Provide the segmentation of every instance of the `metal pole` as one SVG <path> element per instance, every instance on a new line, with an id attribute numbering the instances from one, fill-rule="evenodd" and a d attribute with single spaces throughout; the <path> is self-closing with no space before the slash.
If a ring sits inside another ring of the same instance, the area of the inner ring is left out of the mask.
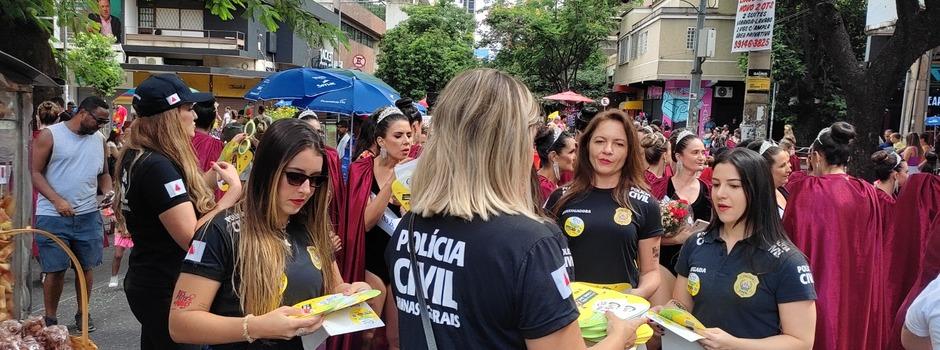
<path id="1" fill-rule="evenodd" d="M 689 95 L 689 106 L 688 110 L 689 114 L 687 122 L 687 129 L 698 135 L 699 108 L 699 104 L 701 97 L 702 57 L 705 53 L 699 51 L 699 44 L 702 39 L 701 36 L 704 27 L 705 13 L 707 6 L 707 0 L 700 0 L 698 10 L 695 35 L 694 36 L 694 48 L 693 67 L 691 73 L 691 77 Z"/>
<path id="2" fill-rule="evenodd" d="M 769 126 L 767 130 L 767 140 L 772 140 L 772 134 L 775 115 L 775 107 L 776 99 L 778 91 L 779 83 L 774 82 L 773 86 L 770 104 L 770 115 Z"/>

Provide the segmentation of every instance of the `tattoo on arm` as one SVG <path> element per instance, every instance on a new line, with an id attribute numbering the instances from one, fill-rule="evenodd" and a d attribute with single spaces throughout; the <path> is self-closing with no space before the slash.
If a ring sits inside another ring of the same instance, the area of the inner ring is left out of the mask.
<path id="1" fill-rule="evenodd" d="M 174 299 L 173 304 L 174 309 L 187 309 L 192 303 L 196 295 L 183 290 L 179 290 Z"/>
<path id="2" fill-rule="evenodd" d="M 653 248 L 653 252 L 652 257 L 653 255 L 654 260 L 658 261 L 660 257 L 660 246 L 654 246 Z"/>

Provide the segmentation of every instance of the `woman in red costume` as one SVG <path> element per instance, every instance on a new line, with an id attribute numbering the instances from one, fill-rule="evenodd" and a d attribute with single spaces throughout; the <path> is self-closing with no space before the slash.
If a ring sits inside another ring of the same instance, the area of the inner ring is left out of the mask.
<path id="1" fill-rule="evenodd" d="M 343 251 L 340 269 L 344 279 L 350 281 L 366 281 L 372 288 L 382 291 L 383 295 L 374 299 L 373 306 L 378 314 L 383 314 L 386 321 L 386 333 L 390 349 L 397 349 L 398 339 L 397 314 L 394 301 L 387 292 L 389 283 L 389 270 L 384 260 L 384 252 L 390 237 L 402 214 L 401 206 L 392 196 L 391 185 L 395 179 L 394 168 L 408 158 L 413 135 L 409 120 L 397 107 L 387 107 L 372 114 L 362 127 L 356 142 L 356 155 L 363 155 L 350 166 L 347 201 L 343 212 L 346 216 L 341 222 Z"/>
<path id="2" fill-rule="evenodd" d="M 887 324 L 884 290 L 886 289 L 883 253 L 886 249 L 884 242 L 882 207 L 876 189 L 869 183 L 846 174 L 846 165 L 854 147 L 855 128 L 846 122 L 837 122 L 819 132 L 812 145 L 809 158 L 815 175 L 789 183 L 790 196 L 784 215 L 784 226 L 796 246 L 805 253 L 814 275 L 818 295 L 815 349 L 883 349 Z"/>

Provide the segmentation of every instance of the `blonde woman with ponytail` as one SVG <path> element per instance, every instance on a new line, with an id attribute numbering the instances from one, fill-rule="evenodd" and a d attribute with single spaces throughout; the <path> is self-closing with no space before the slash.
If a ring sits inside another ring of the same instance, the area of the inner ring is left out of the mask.
<path id="1" fill-rule="evenodd" d="M 313 332 L 321 326 L 321 317 L 297 318 L 302 310 L 287 306 L 330 293 L 352 293 L 369 289 L 364 282 L 344 284 L 333 255 L 328 211 L 330 195 L 329 167 L 325 163 L 323 138 L 305 121 L 294 118 L 274 122 L 260 141 L 245 193 L 233 209 L 215 217 L 197 233 L 182 266 L 169 316 L 169 331 L 174 340 L 187 343 L 209 344 L 215 349 L 303 349 L 299 335 Z"/>
<path id="2" fill-rule="evenodd" d="M 138 116 L 132 127 L 133 135 L 117 162 L 115 214 L 121 227 L 132 236 L 136 246 L 131 252 L 124 287 L 129 306 L 141 325 L 140 349 L 187 349 L 198 348 L 173 342 L 167 330 L 167 322 L 172 292 L 180 267 L 196 229 L 217 213 L 233 205 L 241 193 L 241 185 L 232 165 L 225 163 L 216 164 L 205 174 L 200 171 L 190 141 L 195 132 L 193 103 L 206 101 L 213 97 L 209 94 L 194 93 L 174 74 L 151 76 L 137 87 L 133 103 Z M 212 189 L 220 179 L 230 184 L 230 190 L 216 204 Z"/>

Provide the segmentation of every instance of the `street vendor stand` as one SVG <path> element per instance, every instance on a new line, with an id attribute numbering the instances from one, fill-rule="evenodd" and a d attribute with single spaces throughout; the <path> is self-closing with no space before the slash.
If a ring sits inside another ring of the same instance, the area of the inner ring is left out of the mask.
<path id="1" fill-rule="evenodd" d="M 6 230 L 30 226 L 33 214 L 31 177 L 28 165 L 29 153 L 29 146 L 32 136 L 31 123 L 33 112 L 33 88 L 39 86 L 47 87 L 60 86 L 54 80 L 31 66 L 0 50 L 0 162 L 4 178 L 0 180 L 0 193 L 6 198 L 4 210 L 9 219 L 9 223 L 0 222 L 0 229 Z M 30 235 L 18 235 L 13 238 L 14 251 L 11 259 L 14 283 L 14 305 L 8 307 L 13 319 L 20 319 L 29 316 L 32 305 L 29 280 L 30 270 L 30 257 L 32 248 Z"/>

